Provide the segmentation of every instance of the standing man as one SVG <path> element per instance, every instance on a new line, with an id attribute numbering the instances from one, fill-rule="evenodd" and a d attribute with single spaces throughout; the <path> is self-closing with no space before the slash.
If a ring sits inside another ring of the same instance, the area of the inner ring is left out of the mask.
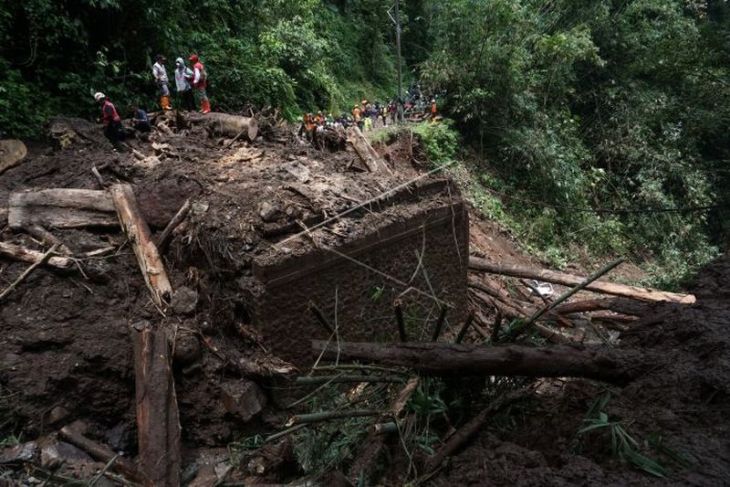
<path id="1" fill-rule="evenodd" d="M 362 110 L 360 106 L 361 105 L 356 104 L 353 109 L 352 112 L 353 119 L 356 126 L 357 125 L 360 129 L 361 130 L 363 130 L 364 126 L 363 122 L 362 121 Z"/>
<path id="2" fill-rule="evenodd" d="M 160 105 L 163 110 L 171 110 L 169 85 L 169 81 L 165 66 L 166 59 L 163 55 L 159 54 L 156 57 L 156 62 L 153 66 L 152 70 L 154 79 L 159 89 L 160 97 Z"/>
<path id="3" fill-rule="evenodd" d="M 206 91 L 207 85 L 207 74 L 204 66 L 197 54 L 192 54 L 188 60 L 193 64 L 193 80 L 192 85 L 199 100 L 202 113 L 208 113 L 211 111 L 210 104 Z"/>
<path id="4" fill-rule="evenodd" d="M 192 91 L 191 82 L 193 75 L 192 70 L 186 66 L 182 57 L 177 57 L 175 64 L 175 77 L 176 89 L 184 108 L 189 111 L 193 111 L 195 108 L 194 96 Z"/>
<path id="5" fill-rule="evenodd" d="M 94 96 L 96 102 L 100 104 L 102 113 L 101 119 L 104 126 L 104 134 L 114 147 L 115 149 L 119 150 L 123 149 L 121 143 L 125 137 L 122 126 L 120 117 L 115 107 L 108 99 L 105 94 L 101 92 L 97 92 Z"/>

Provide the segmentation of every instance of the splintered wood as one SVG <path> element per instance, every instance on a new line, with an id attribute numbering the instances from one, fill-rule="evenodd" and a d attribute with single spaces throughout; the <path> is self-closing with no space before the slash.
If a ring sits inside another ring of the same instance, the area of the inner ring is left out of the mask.
<path id="1" fill-rule="evenodd" d="M 159 326 L 153 326 L 147 322 L 140 322 L 130 327 L 134 353 L 136 385 L 136 412 L 138 444 L 139 448 L 138 462 L 144 478 L 144 486 L 176 487 L 180 485 L 180 471 L 181 463 L 180 440 L 181 429 L 174 382 L 171 365 L 170 343 L 166 330 Z"/>
<path id="2" fill-rule="evenodd" d="M 35 225 L 65 229 L 92 226 L 116 227 L 119 223 L 116 217 L 114 204 L 108 192 L 100 190 L 72 189 L 55 189 L 31 190 L 11 193 L 9 197 L 9 207 L 8 222 L 10 227 L 14 229 L 20 229 Z"/>
<path id="3" fill-rule="evenodd" d="M 152 294 L 153 299 L 158 306 L 162 306 L 172 297 L 172 288 L 158 250 L 152 239 L 150 230 L 139 209 L 131 186 L 121 184 L 112 186 L 110 190 L 119 220 L 132 245 L 145 281 Z"/>

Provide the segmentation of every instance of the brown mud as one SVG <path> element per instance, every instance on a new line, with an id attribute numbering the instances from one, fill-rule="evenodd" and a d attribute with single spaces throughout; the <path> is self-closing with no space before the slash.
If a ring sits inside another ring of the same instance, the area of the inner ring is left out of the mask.
<path id="1" fill-rule="evenodd" d="M 112 152 L 98 128 L 84 126 L 66 150 L 33 144 L 27 159 L 0 176 L 0 201 L 6 201 L 10 192 L 28 188 L 100 188 L 90 169 L 96 166 L 107 181 L 132 182 L 144 216 L 154 230 L 160 231 L 188 197 L 195 201 L 189 219 L 176 234 L 164 260 L 175 287 L 192 290 L 169 318 L 176 328 L 174 371 L 182 426 L 185 464 L 197 463 L 199 478 L 208 475 L 211 485 L 218 481 L 227 445 L 248 435 L 281 428 L 279 383 L 272 379 L 248 376 L 235 366 L 241 360 L 272 361 L 260 332 L 248 326 L 247 306 L 239 283 L 249 276 L 253 258 L 266 259 L 274 245 L 303 230 L 297 220 L 310 226 L 412 178 L 424 169 L 421 153 L 406 139 L 378 148 L 396 175 L 363 174 L 352 152 L 320 152 L 296 139 L 291 130 L 269 126 L 254 144 L 237 142 L 231 148 L 199 127 L 180 128 L 175 136 L 153 135 L 153 143 L 131 140 L 130 145 L 145 157 Z M 668 479 L 657 479 L 612 456 L 610 435 L 605 430 L 578 437 L 591 404 L 607 390 L 597 383 L 581 380 L 552 381 L 486 425 L 477 438 L 426 483 L 430 485 L 722 485 L 730 483 L 730 333 L 730 259 L 723 257 L 702 270 L 691 290 L 699 297 L 695 306 L 660 305 L 622 336 L 619 346 L 643 349 L 660 357 L 654 370 L 624 387 L 612 387 L 606 412 L 612 421 L 620 421 L 640 444 L 638 449 L 667 466 Z M 0 304 L 0 436 L 22 433 L 22 440 L 44 437 L 77 420 L 84 423 L 87 435 L 132 458 L 136 453 L 134 370 L 128 323 L 159 318 L 128 243 L 119 231 L 93 229 L 52 231 L 77 254 L 113 245 L 115 253 L 80 261 L 89 274 L 38 269 Z M 472 250 L 500 262 L 535 263 L 492 223 L 474 217 L 471 228 Z M 289 442 L 265 446 L 258 454 L 277 469 L 268 480 L 293 479 L 298 473 Z M 342 221 L 325 239 L 334 246 L 366 233 L 363 214 Z M 27 265 L 0 259 L 0 289 L 4 289 Z M 64 473 L 88 479 L 94 471 L 77 465 L 101 466 L 73 450 L 65 457 L 81 459 Z M 11 231 L 0 221 L 0 239 L 42 249 L 30 236 Z M 395 444 L 394 463 L 383 485 L 402 485 L 403 466 Z M 293 255 L 310 251 L 311 241 L 300 239 L 283 243 Z M 249 394 L 259 402 L 243 412 L 227 399 Z M 649 439 L 661 438 L 661 452 L 648 446 Z M 404 216 L 393 206 L 391 218 Z"/>

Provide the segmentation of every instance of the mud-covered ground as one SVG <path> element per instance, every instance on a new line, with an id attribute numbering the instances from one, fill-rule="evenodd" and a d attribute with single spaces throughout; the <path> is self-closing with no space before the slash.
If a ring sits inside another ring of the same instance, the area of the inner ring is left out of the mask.
<path id="1" fill-rule="evenodd" d="M 295 221 L 318 222 L 417 174 L 420 155 L 403 143 L 378 148 L 398 173 L 394 176 L 368 176 L 351 183 L 359 172 L 352 152 L 319 152 L 297 139 L 289 129 L 271 129 L 254 144 L 238 142 L 228 149 L 225 140 L 209 136 L 202 128 L 190 127 L 171 137 L 156 136 L 156 147 L 140 140 L 129 143 L 145 157 L 112 152 L 98 132 L 99 143 L 78 142 L 63 151 L 44 143 L 31 145 L 28 160 L 0 176 L 0 201 L 6 201 L 10 192 L 28 188 L 65 187 L 99 189 L 90 168 L 96 166 L 107 181 L 132 182 L 145 217 L 157 233 L 188 197 L 196 201 L 188 221 L 176 235 L 165 258 L 175 288 L 186 288 L 194 292 L 165 318 L 176 330 L 174 369 L 183 434 L 185 465 L 197 464 L 200 485 L 214 485 L 220 478 L 229 443 L 257 432 L 278 430 L 286 418 L 279 413 L 280 387 L 274 380 L 247 377 L 235 366 L 241 359 L 270 360 L 255 330 L 248 328 L 238 280 L 245 275 L 253 257 L 267 255 L 273 244 L 300 230 Z M 702 270 L 691 290 L 699 299 L 693 306 L 661 305 L 624 333 L 618 346 L 640 348 L 657 362 L 652 371 L 622 388 L 581 380 L 551 381 L 493 418 L 474 440 L 426 483 L 432 485 L 722 485 L 730 483 L 730 404 L 729 391 L 730 259 L 723 257 Z M 112 246 L 115 252 L 79 261 L 90 272 L 37 270 L 0 305 L 0 440 L 19 433 L 21 443 L 51 434 L 61 426 L 80 420 L 87 435 L 133 457 L 137 453 L 134 414 L 134 371 L 128 325 L 137 321 L 162 319 L 149 296 L 132 251 L 121 232 L 104 230 L 54 231 L 76 254 Z M 579 435 L 591 406 L 609 390 L 610 398 L 601 412 L 637 440 L 634 450 L 659 462 L 666 470 L 666 479 L 654 477 L 612 454 L 608 427 Z M 495 224 L 472 218 L 472 248 L 504 262 L 532 263 Z M 243 417 L 222 399 L 256 388 L 261 409 L 253 418 Z M 60 455 L 71 460 L 63 474 L 87 478 L 102 466 L 75 449 Z M 294 479 L 299 473 L 290 452 L 272 448 L 263 453 L 281 470 L 269 479 Z M 392 467 L 382 485 L 402 485 L 405 470 L 397 444 L 393 445 Z M 0 259 L 0 290 L 13 281 L 27 266 Z M 355 219 L 344 222 L 326 237 L 337 243 L 361 232 Z M 24 470 L 0 448 L 0 483 Z M 29 236 L 11 231 L 0 220 L 0 239 L 42 249 Z M 59 467 L 46 457 L 45 470 Z M 39 473 L 30 468 L 25 478 Z"/>
<path id="2" fill-rule="evenodd" d="M 643 318 L 622 336 L 620 346 L 642 349 L 657 362 L 652 370 L 624 387 L 609 387 L 583 380 L 565 380 L 526 397 L 505 414 L 497 415 L 470 445 L 457 455 L 429 484 L 441 486 L 452 485 L 701 485 L 706 486 L 727 485 L 730 480 L 730 423 L 726 420 L 730 409 L 730 333 L 730 295 L 726 284 L 730 279 L 730 258 L 725 256 L 701 270 L 690 290 L 698 296 L 698 302 L 690 306 L 665 304 L 657 306 L 652 314 Z M 612 453 L 612 441 L 610 428 L 601 428 L 582 434 L 577 432 L 589 425 L 586 419 L 591 408 L 599 398 L 606 397 L 608 391 L 610 398 L 602 411 L 608 415 L 608 421 L 619 425 L 637 442 L 633 450 L 657 462 L 666 470 L 664 478 L 658 478 L 638 468 L 635 464 Z"/>

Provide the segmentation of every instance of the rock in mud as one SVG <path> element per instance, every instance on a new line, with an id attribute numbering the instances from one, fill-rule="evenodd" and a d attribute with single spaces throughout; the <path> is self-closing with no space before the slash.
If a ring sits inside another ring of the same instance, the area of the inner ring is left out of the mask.
<path id="1" fill-rule="evenodd" d="M 195 362 L 201 357 L 201 346 L 197 336 L 190 333 L 181 333 L 175 338 L 174 363 L 178 365 L 186 366 Z"/>
<path id="2" fill-rule="evenodd" d="M 230 413 L 237 416 L 244 421 L 249 421 L 263 410 L 267 403 L 267 399 L 264 393 L 258 385 L 252 381 L 242 380 L 237 381 L 230 381 L 221 385 L 221 395 L 224 407 Z"/>
<path id="3" fill-rule="evenodd" d="M 171 302 L 171 305 L 175 313 L 185 315 L 192 314 L 196 309 L 198 302 L 198 293 L 194 290 L 187 287 L 182 287 L 174 292 Z"/>
<path id="4" fill-rule="evenodd" d="M 21 444 L 0 450 L 0 465 L 7 464 L 30 462 L 34 459 L 38 452 L 38 444 L 35 442 L 26 442 L 28 443 Z"/>
<path id="5" fill-rule="evenodd" d="M 266 201 L 265 201 L 260 204 L 259 209 L 259 214 L 263 221 L 268 223 L 273 222 L 277 220 L 281 214 L 281 210 L 276 205 Z"/>
<path id="6" fill-rule="evenodd" d="M 55 441 L 41 448 L 41 467 L 53 469 L 63 464 L 73 464 L 81 461 L 90 462 L 94 461 L 91 457 L 81 450 L 68 443 Z"/>

